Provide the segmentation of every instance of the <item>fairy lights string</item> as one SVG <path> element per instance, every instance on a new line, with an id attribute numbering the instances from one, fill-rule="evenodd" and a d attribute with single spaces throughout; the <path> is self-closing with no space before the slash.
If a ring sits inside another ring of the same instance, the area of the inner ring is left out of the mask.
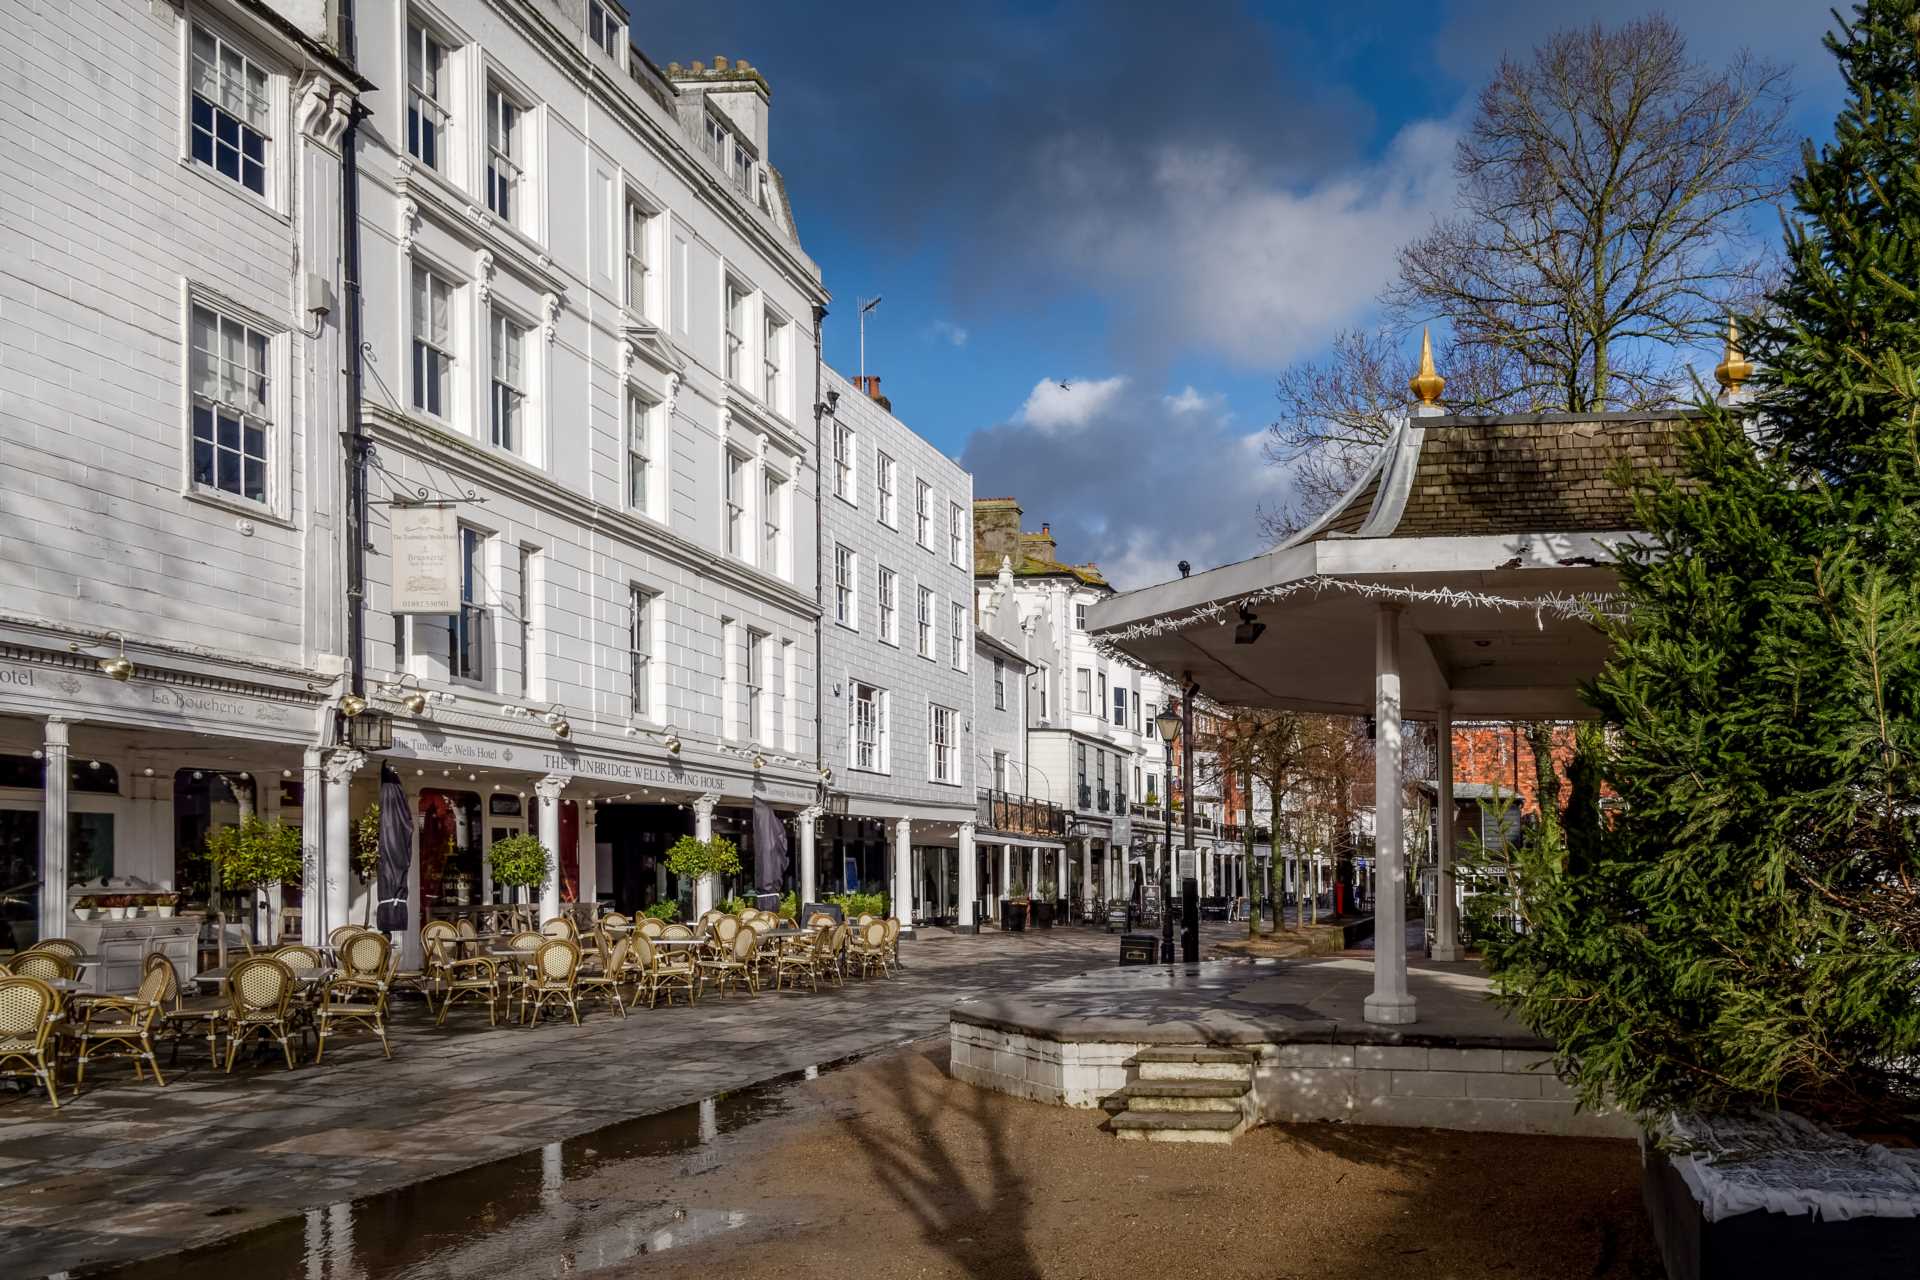
<path id="1" fill-rule="evenodd" d="M 1210 603 L 1163 615 L 1099 635 L 1103 646 L 1157 637 L 1210 624 L 1225 625 L 1237 621 L 1240 611 L 1302 595 L 1320 595 L 1330 591 L 1347 593 L 1369 600 L 1443 605 L 1448 607 L 1532 612 L 1541 631 L 1548 616 L 1561 620 L 1619 619 L 1627 615 L 1620 596 L 1611 593 L 1547 594 L 1525 597 L 1514 597 L 1448 587 L 1420 589 L 1318 576 L 1256 591 L 1236 600 Z"/>

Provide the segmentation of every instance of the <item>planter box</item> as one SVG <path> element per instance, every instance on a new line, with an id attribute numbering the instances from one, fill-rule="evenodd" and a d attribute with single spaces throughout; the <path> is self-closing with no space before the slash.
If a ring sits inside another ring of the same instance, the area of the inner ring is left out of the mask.
<path id="1" fill-rule="evenodd" d="M 1675 1125 L 1682 1140 L 1724 1153 L 1719 1161 L 1700 1154 L 1670 1154 L 1647 1142 L 1643 1151 L 1643 1196 L 1670 1280 L 1746 1280 L 1775 1275 L 1834 1275 L 1857 1279 L 1913 1276 L 1920 1253 L 1920 1158 L 1861 1142 L 1786 1115 L 1741 1120 L 1685 1118 Z"/>
<path id="2" fill-rule="evenodd" d="M 1001 900 L 1001 919 L 1003 929 L 1014 932 L 1024 931 L 1026 927 L 1028 909 L 1027 904 L 1010 902 L 1006 900 Z"/>
<path id="3" fill-rule="evenodd" d="M 1055 911 L 1054 904 L 1043 901 L 1032 903 L 1031 910 L 1035 927 L 1041 929 L 1052 929 L 1055 918 Z"/>

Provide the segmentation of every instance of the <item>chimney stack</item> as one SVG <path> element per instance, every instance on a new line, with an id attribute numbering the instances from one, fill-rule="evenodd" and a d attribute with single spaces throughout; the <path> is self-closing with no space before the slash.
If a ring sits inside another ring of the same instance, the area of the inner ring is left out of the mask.
<path id="1" fill-rule="evenodd" d="M 888 412 L 892 411 L 891 400 L 880 392 L 881 380 L 878 375 L 855 375 L 851 379 L 855 386 L 866 394 Z"/>

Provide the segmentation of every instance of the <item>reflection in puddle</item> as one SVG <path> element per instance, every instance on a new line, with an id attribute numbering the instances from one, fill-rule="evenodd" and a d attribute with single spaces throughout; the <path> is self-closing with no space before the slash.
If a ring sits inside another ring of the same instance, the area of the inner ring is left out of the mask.
<path id="1" fill-rule="evenodd" d="M 635 1168 L 635 1162 L 673 1160 L 680 1177 L 718 1166 L 739 1146 L 758 1145 L 752 1127 L 794 1110 L 794 1087 L 868 1056 L 861 1054 L 606 1128 L 409 1187 L 321 1207 L 199 1250 L 98 1272 L 126 1280 L 180 1280 L 241 1275 L 256 1280 L 434 1280 L 512 1274 L 519 1280 L 542 1280 L 611 1266 L 637 1256 L 683 1247 L 750 1225 L 746 1211 L 694 1207 L 671 1200 L 612 1194 L 597 1199 L 582 1184 L 601 1174 Z M 476 1132 L 485 1132 L 485 1112 L 475 1115 Z M 635 1187 L 671 1179 L 636 1177 Z"/>

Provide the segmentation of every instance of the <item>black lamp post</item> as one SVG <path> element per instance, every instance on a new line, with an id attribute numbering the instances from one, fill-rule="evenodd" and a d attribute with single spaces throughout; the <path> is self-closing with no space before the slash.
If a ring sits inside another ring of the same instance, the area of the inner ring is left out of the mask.
<path id="1" fill-rule="evenodd" d="M 1156 717 L 1155 722 L 1165 747 L 1166 769 L 1164 780 L 1165 792 L 1165 868 L 1162 880 L 1162 933 L 1161 962 L 1172 965 L 1174 958 L 1172 902 L 1170 892 L 1173 875 L 1173 828 L 1172 803 L 1173 764 L 1172 747 L 1181 730 L 1181 717 L 1168 706 Z"/>

